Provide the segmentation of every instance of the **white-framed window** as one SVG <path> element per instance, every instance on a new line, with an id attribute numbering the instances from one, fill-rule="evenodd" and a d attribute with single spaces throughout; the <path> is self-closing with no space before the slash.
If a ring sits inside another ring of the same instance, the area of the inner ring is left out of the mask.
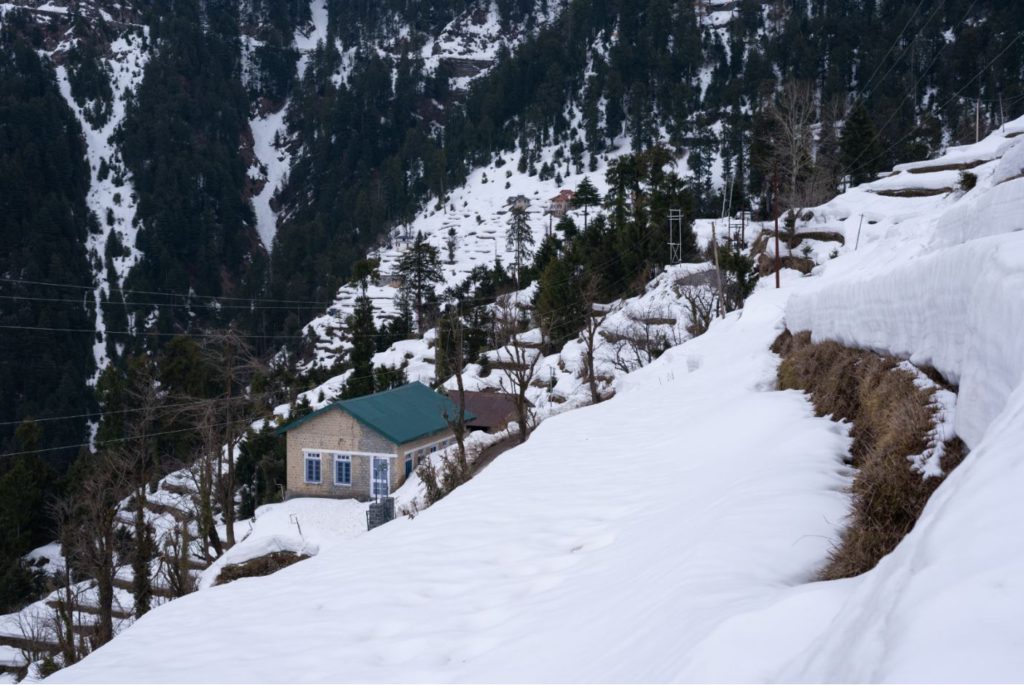
<path id="1" fill-rule="evenodd" d="M 320 452 L 305 452 L 304 467 L 305 465 L 305 482 L 311 484 L 317 484 L 321 483 L 321 456 Z"/>
<path id="2" fill-rule="evenodd" d="M 351 456 L 346 454 L 334 454 L 334 484 L 341 486 L 350 486 L 352 481 L 352 469 Z"/>

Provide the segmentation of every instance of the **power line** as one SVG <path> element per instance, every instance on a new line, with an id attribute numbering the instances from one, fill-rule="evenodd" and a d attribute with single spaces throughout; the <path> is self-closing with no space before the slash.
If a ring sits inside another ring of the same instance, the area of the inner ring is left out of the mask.
<path id="1" fill-rule="evenodd" d="M 154 331 L 112 331 L 108 330 L 100 331 L 89 328 L 71 328 L 15 325 L 0 325 L 0 329 L 15 330 L 25 330 L 41 332 L 59 332 L 96 334 L 101 333 L 111 335 L 123 335 L 144 337 L 148 336 L 171 337 L 183 336 L 199 338 L 216 337 L 217 333 L 183 332 L 173 333 Z M 305 335 L 270 335 L 242 334 L 238 333 L 237 336 L 242 338 L 263 340 L 276 338 L 301 339 Z"/>
<path id="2" fill-rule="evenodd" d="M 944 43 L 936 52 L 928 66 L 922 71 L 921 75 L 915 82 L 909 93 L 900 100 L 900 106 L 907 97 L 911 97 L 916 93 L 917 87 L 926 77 L 939 58 L 943 51 L 950 43 Z M 869 161 L 869 165 L 884 157 L 894 150 L 907 138 L 913 134 L 913 129 L 887 149 Z M 886 122 L 876 130 L 871 142 L 872 144 L 878 140 L 885 128 L 895 117 L 899 110 L 895 107 Z M 870 145 L 865 145 L 860 153 L 848 166 L 853 167 L 861 161 L 870 149 Z M 974 0 L 956 26 L 962 25 L 970 15 L 979 0 Z M 957 96 L 959 91 L 951 100 Z"/>
<path id="3" fill-rule="evenodd" d="M 99 418 L 107 416 L 133 413 L 150 410 L 145 406 L 119 410 L 99 411 L 81 414 L 38 418 L 25 418 L 20 420 L 0 422 L 0 426 L 19 425 L 26 422 L 33 423 L 40 423 L 83 418 Z M 155 406 L 155 411 L 161 411 L 183 407 L 217 403 L 224 401 L 232 401 L 236 398 L 211 398 L 207 399 L 200 399 L 178 403 Z M 261 393 L 247 397 L 254 398 L 270 397 L 275 393 Z"/>
<path id="4" fill-rule="evenodd" d="M 887 70 L 882 76 L 877 84 L 873 87 L 869 89 L 867 93 L 863 96 L 866 101 L 875 90 L 883 84 L 888 76 L 896 67 L 910 49 L 916 44 L 913 40 L 909 45 L 901 51 L 900 55 L 895 58 L 893 62 Z M 935 9 L 928 17 L 922 26 L 919 30 L 922 31 L 930 24 L 932 20 L 938 13 L 943 7 L 941 3 L 937 3 Z M 902 37 L 902 33 L 897 37 L 897 42 L 901 36 Z M 914 89 L 916 92 L 916 83 Z M 945 43 L 944 43 L 942 47 L 945 47 Z M 941 52 L 941 49 L 936 53 Z M 932 65 L 929 65 L 929 70 Z M 927 73 L 927 68 L 924 72 Z M 911 16 L 911 21 L 913 18 Z M 917 7 L 920 8 L 920 5 Z M 906 30 L 906 26 L 904 30 Z M 973 4 L 972 7 L 973 10 Z M 877 68 L 876 71 L 877 74 Z"/>
<path id="5" fill-rule="evenodd" d="M 117 292 L 180 298 L 184 299 L 199 298 L 243 302 L 247 303 L 256 301 L 280 304 L 301 304 L 321 306 L 331 306 L 335 301 L 320 301 L 238 297 L 214 295 L 203 295 L 192 293 L 179 293 L 130 289 L 114 287 L 107 287 L 108 293 Z M 0 282 L 15 283 L 84 290 L 92 292 L 103 286 L 74 284 L 35 280 L 0 277 Z"/>
<path id="6" fill-rule="evenodd" d="M 222 305 L 210 303 L 198 303 L 194 305 L 182 303 L 153 303 L 125 302 L 126 305 L 151 305 L 157 307 L 180 307 L 189 308 L 193 306 L 202 307 L 249 309 L 281 309 L 290 310 L 296 308 L 289 306 L 238 305 Z M 44 302 L 65 303 L 80 306 L 83 302 L 66 298 L 51 298 L 15 295 L 0 295 L 0 299 L 38 301 Z M 144 336 L 149 335 L 165 336 L 188 335 L 195 337 L 203 337 L 211 334 L 195 333 L 169 333 L 138 331 L 112 331 L 108 330 L 104 332 L 114 335 Z M 16 326 L 0 326 L 0 328 L 35 330 L 49 330 L 53 332 L 99 332 L 93 329 L 49 329 L 42 327 Z M 0 281 L 13 281 L 57 287 L 86 288 L 83 286 L 51 282 L 27 281 L 0 278 Z M 469 298 L 452 298 L 464 303 L 476 302 L 491 303 L 499 296 L 495 295 Z M 261 339 L 274 338 L 301 338 L 305 336 L 286 336 L 271 334 L 264 335 L 243 335 L 242 337 Z M 614 263 L 619 258 L 613 257 L 603 263 L 593 266 L 594 269 L 601 269 Z M 262 300 L 255 298 L 250 302 L 272 302 L 276 300 Z M 556 284 L 563 285 L 574 280 L 570 278 Z M 353 336 L 356 337 L 380 337 L 381 333 L 373 336 Z M 338 301 L 331 301 L 330 306 L 336 305 Z"/>
<path id="7" fill-rule="evenodd" d="M 294 305 L 259 305 L 254 303 L 262 300 L 254 299 L 250 305 L 238 305 L 214 303 L 186 303 L 164 302 L 142 302 L 125 300 L 121 302 L 109 301 L 113 305 L 162 307 L 193 309 L 198 308 L 251 310 L 278 309 L 287 310 L 321 308 L 319 304 L 302 306 Z M 55 298 L 21 295 L 0 295 L 0 299 L 19 301 L 19 300 L 58 303 L 68 303 L 80 305 L 93 302 L 92 300 L 84 301 L 65 298 Z"/>
<path id="8" fill-rule="evenodd" d="M 958 91 L 951 96 L 946 102 L 939 106 L 939 109 L 943 109 L 948 106 L 957 98 L 979 77 L 986 71 L 1019 40 L 1024 37 L 1024 33 L 1018 33 L 1018 35 L 1009 43 L 984 67 L 977 73 Z M 869 165 L 883 158 L 896 149 L 899 145 L 913 134 L 913 129 L 907 133 L 896 141 L 887 149 L 866 163 Z M 886 125 L 894 118 L 895 113 L 887 120 Z M 881 129 L 879 129 L 879 133 L 876 134 L 875 139 L 876 141 Z M 859 157 L 854 163 L 859 162 Z"/>
<path id="9" fill-rule="evenodd" d="M 135 441 L 161 436 L 186 432 L 196 432 L 195 426 L 186 428 L 121 438 L 116 438 L 96 443 L 83 443 L 64 445 L 60 446 L 0 454 L 0 458 L 37 454 L 76 448 L 105 446 L 111 444 Z M 210 428 L 218 428 L 235 423 L 233 420 L 206 426 Z M 251 419 L 244 419 L 251 423 L 255 421 L 258 417 Z"/>
<path id="10" fill-rule="evenodd" d="M 871 76 L 864 86 L 864 90 L 868 90 L 871 83 L 886 60 L 898 43 L 923 5 L 924 0 L 920 0 L 914 11 L 901 31 L 897 35 L 884 56 L 879 62 Z"/>

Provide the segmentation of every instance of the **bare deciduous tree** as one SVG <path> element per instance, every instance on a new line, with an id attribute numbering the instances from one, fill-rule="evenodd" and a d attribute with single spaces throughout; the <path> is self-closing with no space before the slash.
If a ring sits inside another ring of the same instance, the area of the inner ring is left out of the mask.
<path id="1" fill-rule="evenodd" d="M 217 411 L 212 402 L 202 402 L 188 407 L 187 411 L 199 437 L 199 444 L 188 472 L 194 486 L 193 504 L 195 508 L 194 515 L 204 560 L 209 561 L 223 554 L 224 549 L 216 529 L 215 509 L 218 499 L 218 472 L 221 468 L 223 449 L 223 435 L 217 422 Z"/>
<path id="2" fill-rule="evenodd" d="M 192 539 L 189 521 L 177 523 L 174 529 L 164 537 L 164 556 L 165 562 L 162 567 L 161 574 L 172 597 L 177 598 L 195 591 L 196 585 L 195 580 L 191 573 L 190 566 L 191 543 Z"/>
<path id="3" fill-rule="evenodd" d="M 641 309 L 630 309 L 625 312 L 625 321 L 615 326 L 608 327 L 600 333 L 611 346 L 613 353 L 612 363 L 616 369 L 627 373 L 648 365 L 666 349 L 672 341 L 662 329 L 666 326 L 672 326 L 675 331 L 676 320 L 660 307 L 649 305 Z"/>
<path id="4" fill-rule="evenodd" d="M 152 529 L 146 519 L 145 510 L 148 484 L 155 474 L 158 459 L 155 453 L 155 442 L 150 436 L 156 429 L 160 415 L 162 398 L 149 365 L 136 364 L 132 377 L 134 381 L 127 392 L 137 410 L 132 421 L 126 424 L 126 448 L 123 456 L 129 461 L 127 472 L 132 486 L 133 542 L 131 553 L 131 562 L 133 573 L 134 616 L 140 617 L 149 611 L 152 601 L 152 580 L 150 562 L 155 552 Z"/>
<path id="5" fill-rule="evenodd" d="M 839 97 L 819 106 L 813 86 L 806 82 L 788 81 L 768 104 L 765 112 L 771 123 L 769 146 L 771 153 L 762 163 L 763 171 L 777 179 L 777 194 L 783 205 L 796 210 L 819 204 L 835 195 L 840 173 L 837 124 L 843 117 L 845 104 Z M 820 130 L 815 138 L 815 126 Z"/>
<path id="6" fill-rule="evenodd" d="M 718 310 L 717 293 L 711 288 L 704 286 L 688 285 L 680 288 L 680 296 L 687 304 L 689 311 L 689 323 L 686 330 L 691 336 L 696 337 L 706 332 L 711 322 L 715 317 Z"/>
<path id="7" fill-rule="evenodd" d="M 780 92 L 768 104 L 767 113 L 772 123 L 770 146 L 772 153 L 767 163 L 770 168 L 765 170 L 778 175 L 780 197 L 788 207 L 801 207 L 802 182 L 812 170 L 814 162 L 813 151 L 813 125 L 816 119 L 816 109 L 814 91 L 808 83 L 788 81 L 784 84 Z"/>
<path id="8" fill-rule="evenodd" d="M 503 374 L 499 383 L 503 391 L 513 395 L 519 427 L 519 443 L 527 441 L 531 428 L 531 405 L 527 397 L 528 390 L 535 377 L 537 367 L 542 357 L 539 350 L 525 344 L 521 337 L 520 324 L 516 306 L 511 297 L 504 296 L 495 303 L 496 314 L 495 321 L 501 339 L 508 342 L 497 352 L 497 361 L 501 366 Z"/>
<path id="9" fill-rule="evenodd" d="M 463 377 L 465 362 L 465 356 L 463 322 L 458 310 L 454 307 L 450 307 L 442 323 L 447 329 L 446 342 L 446 349 L 437 352 L 446 356 L 448 365 L 455 376 L 458 394 L 458 408 L 456 417 L 445 415 L 446 421 L 453 432 L 457 446 L 457 464 L 468 480 L 468 463 L 466 455 L 465 440 L 467 431 L 465 419 L 465 391 Z"/>
<path id="10" fill-rule="evenodd" d="M 58 522 L 64 552 L 97 582 L 97 623 L 93 643 L 97 648 L 113 638 L 113 615 L 114 581 L 118 568 L 118 514 L 120 502 L 132 492 L 131 480 L 128 474 L 133 458 L 128 447 L 119 446 L 107 448 L 90 457 L 86 473 L 71 496 L 55 506 L 55 518 Z"/>
<path id="11" fill-rule="evenodd" d="M 21 638 L 19 650 L 26 663 L 33 663 L 42 659 L 51 653 L 51 645 L 55 643 L 60 646 L 60 653 L 66 664 L 76 663 L 84 654 L 79 654 L 74 634 L 71 630 L 72 625 L 68 625 L 68 631 L 59 630 L 64 626 L 58 623 L 61 613 L 71 614 L 71 611 L 65 611 L 64 606 L 73 606 L 77 604 L 64 605 L 59 602 L 52 610 L 48 611 L 31 607 L 14 615 L 17 631 Z M 70 636 L 70 643 L 65 647 L 66 641 L 60 638 L 64 635 Z"/>
<path id="12" fill-rule="evenodd" d="M 599 348 L 604 344 L 604 340 L 598 333 L 611 311 L 611 307 L 601 306 L 597 301 L 599 293 L 599 284 L 596 278 L 592 276 L 585 282 L 583 290 L 583 300 L 586 310 L 586 316 L 580 336 L 584 346 L 583 356 L 584 370 L 589 386 L 592 403 L 597 404 L 601 398 L 598 390 L 596 368 L 596 355 Z"/>
<path id="13" fill-rule="evenodd" d="M 266 366 L 259 360 L 246 340 L 232 328 L 208 334 L 204 339 L 202 354 L 207 364 L 218 372 L 223 391 L 214 404 L 217 410 L 216 417 L 221 428 L 222 443 L 226 448 L 226 454 L 217 448 L 216 484 L 226 528 L 226 544 L 228 548 L 235 544 L 234 528 L 235 518 L 235 451 L 252 421 L 255 405 L 249 389 L 253 378 L 266 372 Z"/>

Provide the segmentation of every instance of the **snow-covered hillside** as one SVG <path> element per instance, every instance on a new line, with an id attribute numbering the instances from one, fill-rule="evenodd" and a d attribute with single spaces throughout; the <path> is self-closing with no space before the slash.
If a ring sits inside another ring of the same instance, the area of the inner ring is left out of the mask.
<path id="1" fill-rule="evenodd" d="M 546 0 L 534 4 L 530 26 L 501 27 L 497 5 L 493 2 L 470 8 L 455 18 L 436 35 L 428 37 L 421 50 L 425 73 L 433 74 L 442 63 L 452 72 L 451 87 L 457 91 L 466 91 L 474 80 L 486 75 L 496 60 L 500 47 L 512 50 L 531 35 L 557 18 L 564 8 L 565 0 Z M 249 122 L 253 140 L 254 163 L 248 172 L 259 189 L 252 198 L 257 221 L 257 229 L 264 247 L 271 251 L 280 213 L 271 200 L 286 180 L 293 161 L 293 151 L 289 151 L 286 118 L 289 102 L 275 111 L 255 113 Z M 359 51 L 369 51 L 384 55 L 401 55 L 412 30 L 395 17 L 386 36 L 366 44 L 348 45 L 335 37 L 335 47 L 341 58 L 341 64 L 332 79 L 336 85 L 347 82 Z M 311 22 L 296 29 L 292 45 L 298 52 L 297 72 L 300 79 L 305 72 L 311 53 L 328 38 L 328 6 L 326 0 L 309 0 Z M 250 53 L 261 44 L 253 37 L 242 37 L 243 65 L 251 61 Z M 244 65 L 243 82 L 247 76 Z"/>
<path id="2" fill-rule="evenodd" d="M 1012 193 L 1024 148 L 1024 119 L 982 142 L 849 192 L 806 214 L 799 231 L 837 231 L 847 238 L 840 255 L 805 277 L 786 270 L 781 291 L 763 281 L 744 309 L 714 323 L 707 334 L 674 347 L 654 363 L 619 380 L 614 399 L 549 419 L 525 445 L 505 453 L 479 476 L 424 513 L 347 541 L 267 578 L 240 581 L 160 607 L 83 662 L 54 676 L 57 682 L 152 680 L 293 681 L 343 680 L 752 681 L 1004 681 L 1024 678 L 1021 571 L 1024 553 L 1017 544 L 1024 474 L 1018 451 L 1024 436 L 1021 336 L 1024 319 L 1024 235 L 1018 229 L 1024 189 Z M 960 384 L 956 426 L 973 450 L 935 493 L 914 531 L 870 573 L 844 581 L 810 582 L 834 543 L 848 506 L 847 427 L 816 416 L 800 393 L 775 391 L 776 358 L 767 348 L 785 325 L 928 362 Z M 962 156 L 975 161 L 976 187 L 963 193 L 943 165 Z M 878 194 L 879 190 L 929 187 L 951 182 L 947 192 L 923 198 Z"/>
<path id="3" fill-rule="evenodd" d="M 550 231 L 559 220 L 548 213 L 550 200 L 563 189 L 575 189 L 585 176 L 592 181 L 602 195 L 607 192 L 605 173 L 609 162 L 631 150 L 625 140 L 621 140 L 619 149 L 599 159 L 597 170 L 576 173 L 577 169 L 563 160 L 557 167 L 562 176 L 562 184 L 517 171 L 515 154 L 508 154 L 488 166 L 472 172 L 464 185 L 451 192 L 447 203 L 442 206 L 430 203 L 407 225 L 395 229 L 386 245 L 370 254 L 380 261 L 381 283 L 369 285 L 367 293 L 373 302 L 378 321 L 395 312 L 395 298 L 399 290 L 390 279 L 400 258 L 419 233 L 438 251 L 444 268 L 445 282 L 438 287 L 439 291 L 462 282 L 473 268 L 480 266 L 491 267 L 498 259 L 507 267 L 513 263 L 513 254 L 506 243 L 511 198 L 523 195 L 529 202 L 527 210 L 536 248 Z M 310 321 L 303 332 L 316 341 L 316 354 L 311 364 L 328 369 L 341 358 L 349 345 L 339 336 L 361 290 L 357 284 L 340 288 L 335 304 L 325 314 Z M 543 150 L 542 163 L 554 162 L 558 147 L 550 146 Z M 568 212 L 581 229 L 584 223 L 583 210 Z M 454 231 L 454 249 L 449 260 L 450 231 Z"/>
<path id="4" fill-rule="evenodd" d="M 814 416 L 809 403 L 796 392 L 770 393 L 775 364 L 767 348 L 779 328 L 782 295 L 765 291 L 762 313 L 733 318 L 628 379 L 619 398 L 547 421 L 524 446 L 507 453 L 475 479 L 415 519 L 398 521 L 265 579 L 243 581 L 188 597 L 153 613 L 82 664 L 57 675 L 58 680 L 128 680 L 157 672 L 166 680 L 606 680 L 674 678 L 681 664 L 678 646 L 694 642 L 738 608 L 759 608 L 782 587 L 807 580 L 824 557 L 846 505 L 845 430 Z M 190 653 L 190 658 L 154 668 L 158 653 Z"/>

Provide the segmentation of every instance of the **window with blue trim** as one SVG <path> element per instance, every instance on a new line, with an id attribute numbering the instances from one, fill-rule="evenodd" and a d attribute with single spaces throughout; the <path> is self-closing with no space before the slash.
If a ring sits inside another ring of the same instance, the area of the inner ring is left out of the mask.
<path id="1" fill-rule="evenodd" d="M 311 452 L 305 454 L 305 482 L 318 485 L 321 481 L 321 455 L 317 452 Z"/>
<path id="2" fill-rule="evenodd" d="M 346 486 L 351 485 L 351 457 L 348 455 L 335 455 L 335 485 L 342 485 Z"/>
<path id="3" fill-rule="evenodd" d="M 413 470 L 413 458 L 411 454 L 408 454 L 405 459 L 405 477 L 408 478 L 411 474 Z"/>

